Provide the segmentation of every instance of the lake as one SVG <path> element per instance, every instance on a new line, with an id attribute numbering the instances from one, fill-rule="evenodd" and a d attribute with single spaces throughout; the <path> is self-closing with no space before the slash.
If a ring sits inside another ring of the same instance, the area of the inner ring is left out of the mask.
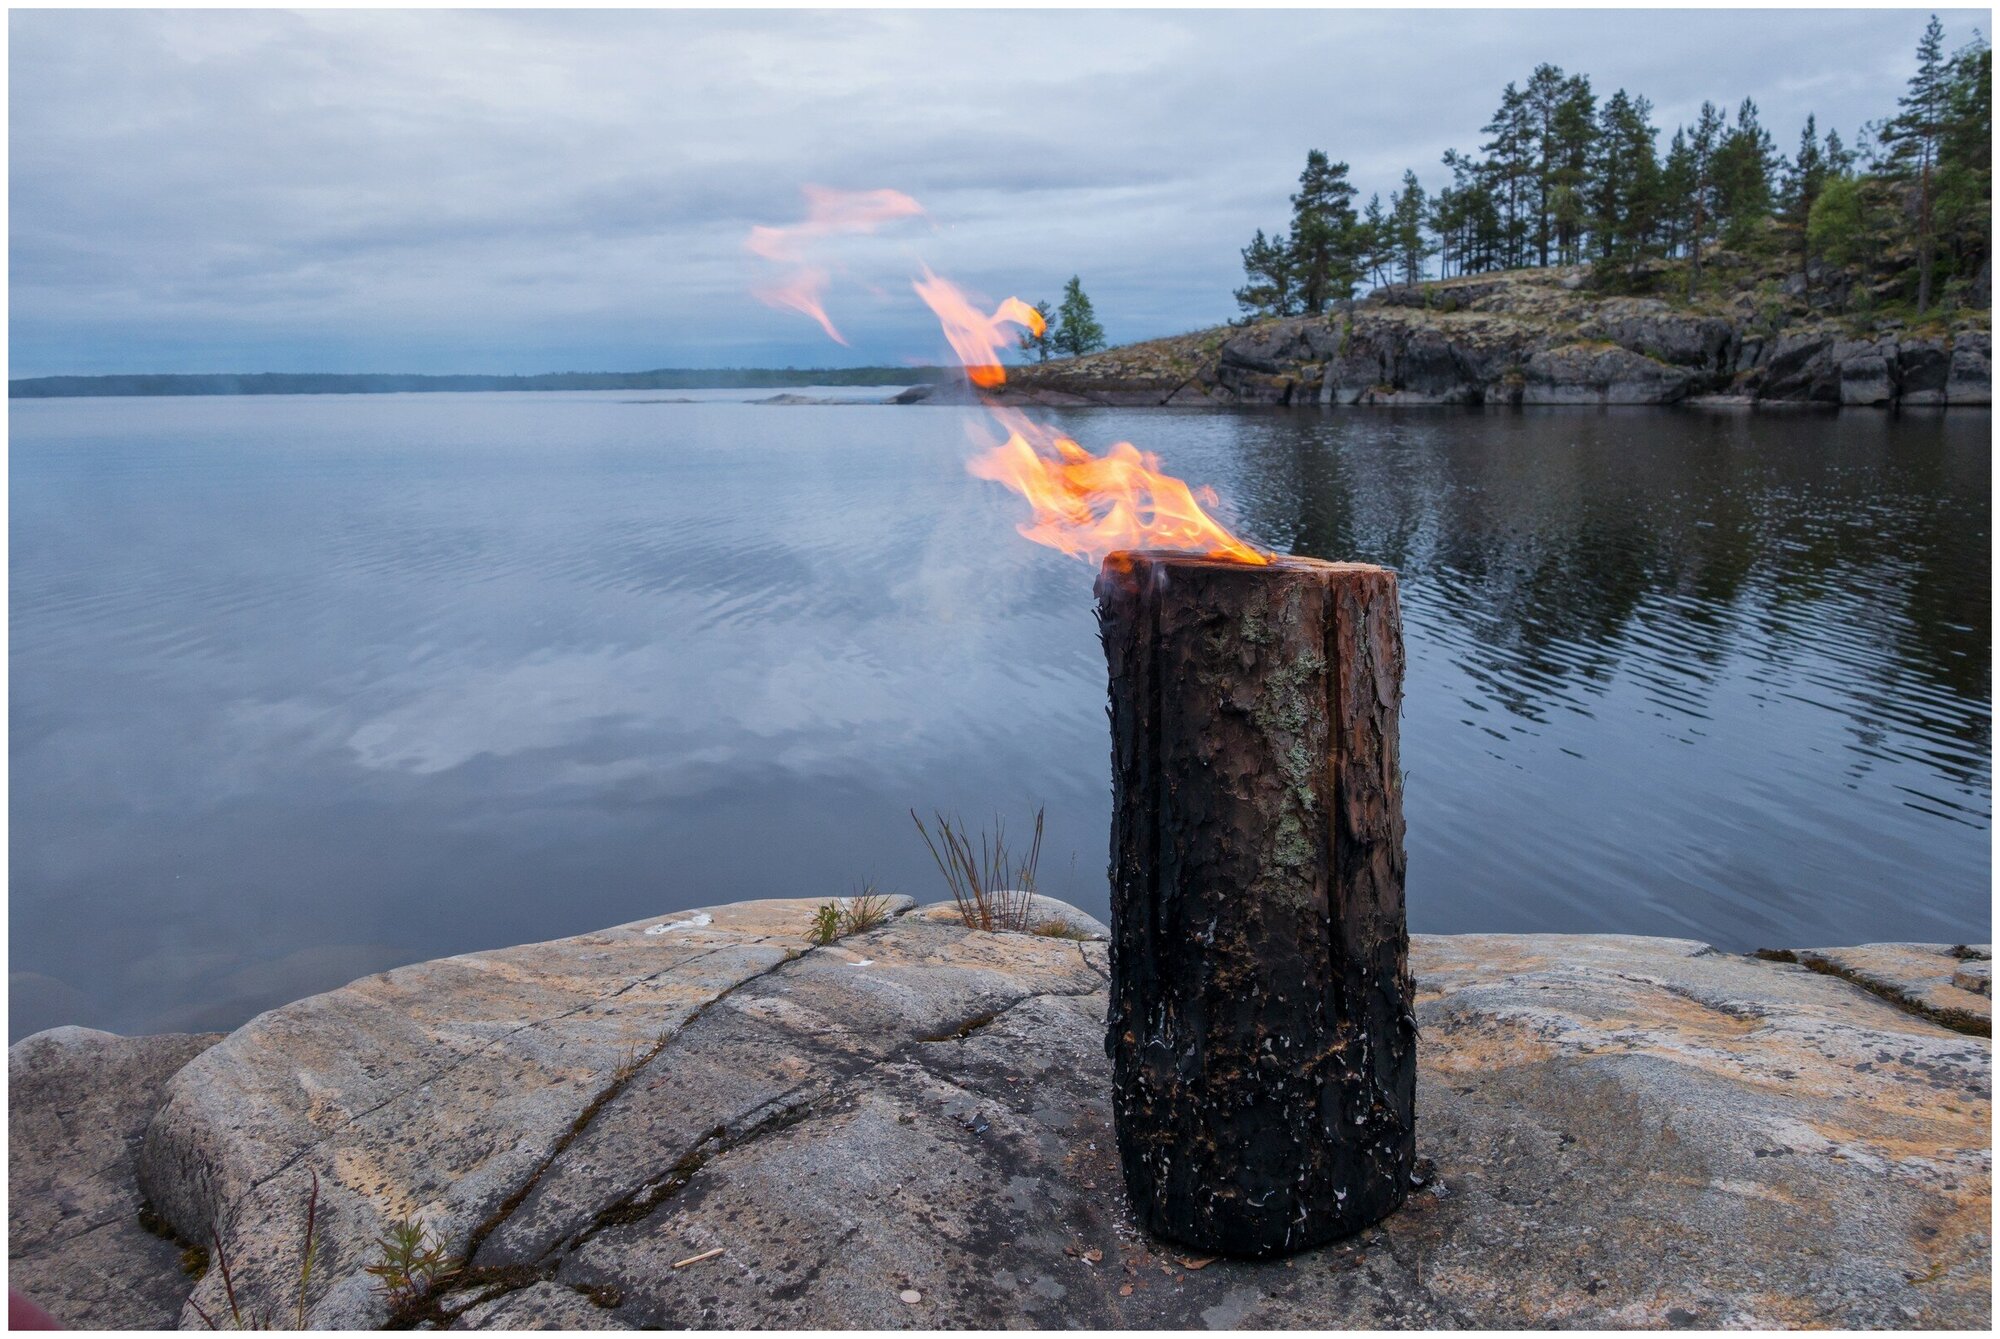
<path id="1" fill-rule="evenodd" d="M 68 1022 L 127 1032 L 229 1028 L 266 1007 L 405 961 L 576 933 L 692 905 L 762 896 L 840 896 L 868 882 L 929 901 L 947 895 L 906 811 L 942 809 L 1020 829 L 1047 806 L 1041 888 L 1104 915 L 1110 765 L 1089 566 L 1018 538 L 1019 500 L 964 473 L 980 414 L 941 406 L 757 406 L 740 390 L 673 404 L 632 392 L 11 401 L 11 1035 Z M 1616 410 L 1235 412 L 1042 410 L 1094 450 L 1128 438 L 1219 493 L 1243 532 L 1281 551 L 1385 563 L 1400 570 L 1409 659 L 1404 712 L 1409 918 L 1414 931 L 1613 931 L 1697 937 L 1727 948 L 1990 938 L 1990 415 Z"/>

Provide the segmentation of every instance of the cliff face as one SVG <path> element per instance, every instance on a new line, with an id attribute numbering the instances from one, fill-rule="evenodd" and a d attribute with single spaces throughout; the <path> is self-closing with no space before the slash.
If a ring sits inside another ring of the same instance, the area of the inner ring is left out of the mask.
<path id="1" fill-rule="evenodd" d="M 1835 405 L 1990 405 L 1990 328 L 1984 312 L 1948 328 L 1828 316 L 1802 279 L 1745 278 L 1740 291 L 1688 307 L 1653 297 L 1608 296 L 1592 291 L 1588 270 L 1579 267 L 1490 274 L 1384 289 L 1321 316 L 1288 318 L 1140 344 L 1081 358 L 1011 369 L 1003 400 L 1047 404 L 1243 405 L 1670 404 L 1706 396 L 1751 402 Z"/>

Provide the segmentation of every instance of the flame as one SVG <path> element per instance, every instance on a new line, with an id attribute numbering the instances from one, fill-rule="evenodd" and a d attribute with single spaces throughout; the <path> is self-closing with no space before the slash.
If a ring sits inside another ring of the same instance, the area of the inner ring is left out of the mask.
<path id="1" fill-rule="evenodd" d="M 1213 489 L 1194 487 L 1161 471 L 1158 456 L 1118 441 L 1101 457 L 1006 407 L 986 405 L 1008 434 L 1007 440 L 966 464 L 973 476 L 1001 483 L 1028 499 L 1034 520 L 1016 527 L 1024 537 L 1094 563 L 1121 549 L 1160 549 L 1202 553 L 1212 558 L 1258 565 L 1270 563 L 1270 556 L 1232 533 L 1205 510 L 1219 504 Z M 813 318 L 837 343 L 848 344 L 821 305 L 829 273 L 809 259 L 810 243 L 839 233 L 869 233 L 884 222 L 925 212 L 913 198 L 893 190 L 847 192 L 807 185 L 808 217 L 794 226 L 754 226 L 743 244 L 751 253 L 790 269 L 784 280 L 752 290 L 766 304 L 796 310 Z M 998 388 L 1007 380 L 999 353 L 1010 341 L 1005 323 L 1043 334 L 1046 324 L 1040 312 L 1017 297 L 1009 297 L 989 314 L 926 266 L 912 287 L 936 315 L 971 382 L 984 389 Z"/>
<path id="2" fill-rule="evenodd" d="M 850 343 L 834 325 L 821 304 L 820 298 L 829 277 L 824 269 L 804 266 L 782 283 L 752 289 L 753 296 L 773 308 L 790 308 L 813 318 L 833 340 L 845 346 Z"/>
<path id="3" fill-rule="evenodd" d="M 956 285 L 933 274 L 926 266 L 923 280 L 913 281 L 913 288 L 938 317 L 948 339 L 972 383 L 986 389 L 1005 384 L 1005 371 L 999 360 L 999 351 L 1009 340 L 999 327 L 1006 321 L 1042 334 L 1046 325 L 1041 313 L 1017 297 L 1008 297 L 990 316 L 981 312 Z"/>
<path id="4" fill-rule="evenodd" d="M 805 221 L 784 227 L 754 225 L 744 243 L 746 249 L 758 257 L 790 267 L 788 275 L 779 282 L 753 289 L 753 295 L 770 306 L 795 310 L 814 318 L 833 340 L 847 346 L 848 342 L 828 317 L 821 300 L 829 279 L 828 271 L 808 260 L 812 243 L 833 235 L 872 232 L 883 223 L 924 213 L 915 199 L 895 190 L 842 191 L 808 184 L 801 189 L 809 205 Z"/>
<path id="5" fill-rule="evenodd" d="M 1195 489 L 1160 470 L 1160 458 L 1127 442 L 1114 443 L 1103 456 L 1095 456 L 1069 437 L 1051 433 L 1010 410 L 992 406 L 992 411 L 1010 431 L 1007 441 L 967 463 L 972 475 L 1002 484 L 1025 497 L 1033 508 L 1034 520 L 1016 526 L 1024 537 L 1095 564 L 1119 549 L 1162 549 L 1199 552 L 1213 558 L 1258 565 L 1269 563 L 1268 556 L 1231 533 L 1204 510 L 1219 501 L 1211 488 Z M 1031 444 L 1030 437 L 1043 438 L 1041 446 Z"/>

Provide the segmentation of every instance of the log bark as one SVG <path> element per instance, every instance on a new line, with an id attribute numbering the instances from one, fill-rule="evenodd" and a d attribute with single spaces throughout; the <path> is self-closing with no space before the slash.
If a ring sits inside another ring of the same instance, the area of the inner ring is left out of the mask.
<path id="1" fill-rule="evenodd" d="M 1379 567 L 1284 558 L 1260 567 L 1175 553 L 1113 553 L 1098 578 L 1099 622 L 1109 670 L 1114 782 L 1111 981 L 1107 1047 L 1114 1069 L 1114 1113 L 1126 1183 L 1140 1223 L 1155 1234 L 1204 1252 L 1259 1257 L 1305 1249 L 1364 1228 L 1398 1207 L 1408 1190 L 1414 1157 L 1415 1027 L 1408 967 L 1398 729 L 1403 658 L 1395 575 Z"/>

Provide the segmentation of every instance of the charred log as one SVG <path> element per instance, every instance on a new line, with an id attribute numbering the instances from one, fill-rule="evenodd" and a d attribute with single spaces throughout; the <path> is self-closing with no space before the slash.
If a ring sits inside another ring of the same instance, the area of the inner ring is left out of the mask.
<path id="1" fill-rule="evenodd" d="M 1198 1250 L 1254 1257 L 1307 1249 L 1374 1223 L 1403 1202 L 1414 1159 L 1415 1029 L 1408 969 L 1398 728 L 1403 661 L 1395 574 L 1377 567 L 1282 558 L 1265 567 L 1169 553 L 1118 553 L 1108 559 L 1098 580 L 1099 620 L 1109 671 L 1113 744 L 1112 971 L 1107 1047 L 1114 1067 L 1114 1112 L 1126 1184 L 1142 1226 Z"/>

